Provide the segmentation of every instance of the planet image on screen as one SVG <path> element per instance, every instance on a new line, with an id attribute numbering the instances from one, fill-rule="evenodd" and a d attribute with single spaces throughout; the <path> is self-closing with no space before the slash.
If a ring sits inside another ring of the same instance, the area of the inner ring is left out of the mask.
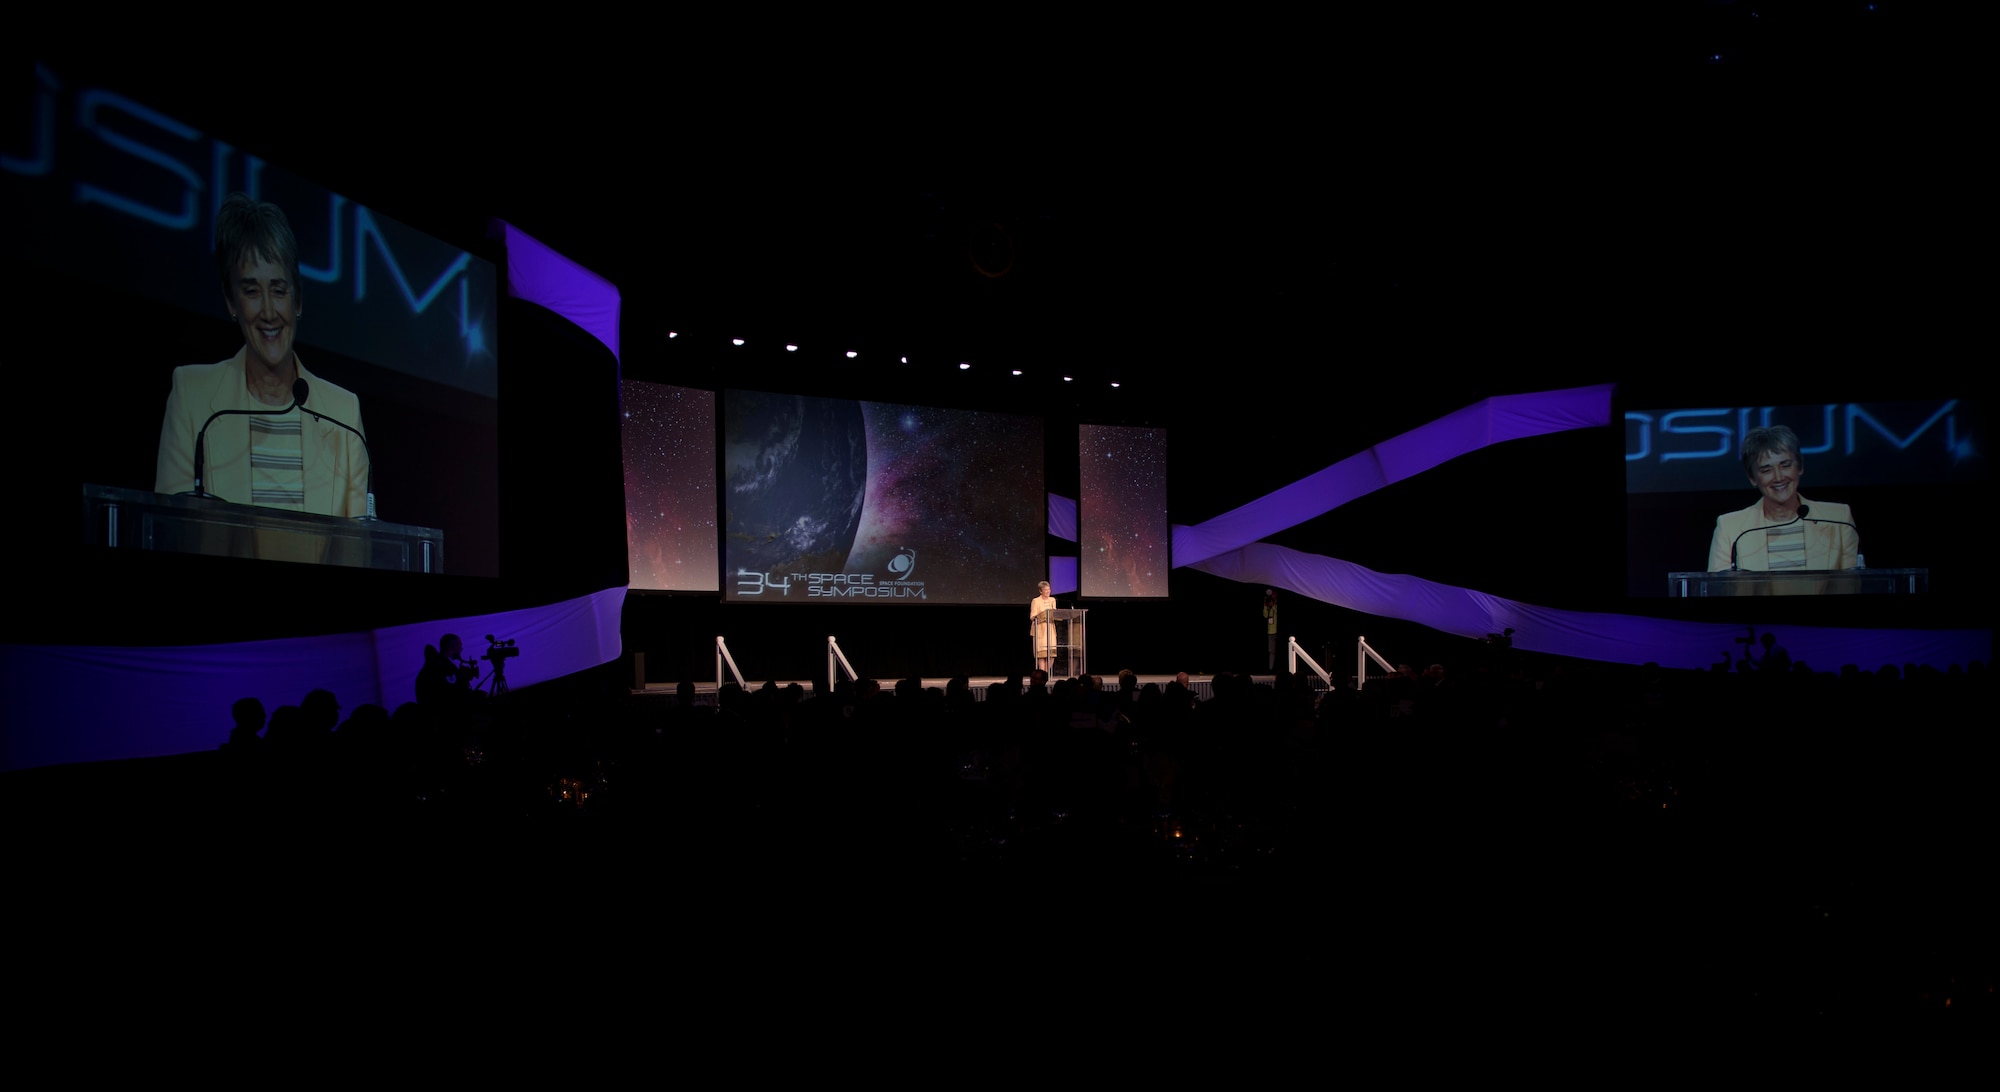
<path id="1" fill-rule="evenodd" d="M 858 402 L 738 391 L 728 395 L 724 433 L 726 564 L 733 570 L 759 571 L 773 575 L 842 572 L 854 544 L 866 497 L 868 462 L 864 419 Z"/>

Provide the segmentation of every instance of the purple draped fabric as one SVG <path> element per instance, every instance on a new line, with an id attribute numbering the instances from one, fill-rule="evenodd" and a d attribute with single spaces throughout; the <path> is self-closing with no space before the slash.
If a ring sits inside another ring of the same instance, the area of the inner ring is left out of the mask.
<path id="1" fill-rule="evenodd" d="M 1072 556 L 1051 556 L 1048 560 L 1049 578 L 1051 585 L 1051 593 L 1055 595 L 1075 594 L 1079 587 L 1079 558 Z"/>
<path id="2" fill-rule="evenodd" d="M 331 689 L 343 707 L 343 718 L 364 703 L 391 709 L 414 699 L 414 683 L 426 647 L 448 631 L 462 636 L 468 658 L 483 654 L 486 634 L 515 641 L 522 654 L 507 661 L 508 684 L 516 688 L 570 675 L 608 662 L 621 654 L 620 624 L 626 588 L 620 587 L 548 606 L 358 633 L 208 646 L 150 647 L 0 646 L 0 683 L 7 695 L 7 721 L 0 742 L 0 769 L 171 755 L 215 749 L 228 737 L 230 704 L 241 697 L 259 697 L 268 712 L 284 705 L 297 705 L 312 688 Z"/>
<path id="3" fill-rule="evenodd" d="M 508 294 L 542 306 L 565 317 L 603 342 L 616 358 L 620 357 L 621 296 L 616 286 L 508 224 L 500 222 L 506 249 Z"/>
<path id="4" fill-rule="evenodd" d="M 1669 668 L 1700 669 L 1709 667 L 1744 634 L 1741 623 L 1684 622 L 1607 613 L 1578 612 L 1542 607 L 1402 575 L 1383 574 L 1342 561 L 1267 544 L 1253 544 L 1192 566 L 1200 570 L 1238 582 L 1275 587 L 1369 614 L 1415 622 L 1440 631 L 1475 639 L 1512 628 L 1514 648 L 1581 659 L 1635 664 L 1653 662 Z M 1783 636 L 1789 655 L 1819 671 L 1833 671 L 1849 663 L 1871 671 L 1883 664 L 1919 663 L 1939 667 L 1991 658 L 1991 630 L 1901 630 L 1784 626 Z"/>
<path id="5" fill-rule="evenodd" d="M 1246 505 L 1195 526 L 1175 525 L 1172 546 L 1175 567 L 1187 566 L 1294 527 L 1364 495 L 1481 448 L 1506 441 L 1611 423 L 1611 389 L 1609 385 L 1489 398 L 1368 449 Z M 1071 534 L 1065 538 L 1074 538 L 1074 501 L 1069 502 Z"/>
<path id="6" fill-rule="evenodd" d="M 1074 499 L 1061 497 L 1051 493 L 1048 498 L 1047 528 L 1049 534 L 1067 541 L 1076 541 L 1078 537 L 1077 512 L 1077 503 Z"/>

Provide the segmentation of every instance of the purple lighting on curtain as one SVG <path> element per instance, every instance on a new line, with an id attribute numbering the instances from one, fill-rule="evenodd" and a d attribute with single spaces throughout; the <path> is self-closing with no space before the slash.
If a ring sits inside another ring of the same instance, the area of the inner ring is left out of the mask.
<path id="1" fill-rule="evenodd" d="M 1078 568 L 1079 558 L 1071 556 L 1052 556 L 1048 558 L 1049 577 L 1052 594 L 1075 594 L 1079 586 Z"/>
<path id="2" fill-rule="evenodd" d="M 1048 516 L 1047 523 L 1048 533 L 1066 541 L 1077 541 L 1078 536 L 1077 517 L 1077 502 L 1073 499 L 1058 496 L 1052 493 L 1048 496 Z"/>
<path id="3" fill-rule="evenodd" d="M 1607 613 L 1578 612 L 1545 608 L 1408 576 L 1383 574 L 1338 560 L 1259 542 L 1191 567 L 1235 581 L 1276 587 L 1369 614 L 1415 622 L 1443 632 L 1474 639 L 1512 627 L 1515 648 L 1581 659 L 1637 664 L 1655 661 L 1664 668 L 1705 669 L 1744 632 L 1741 623 L 1684 622 Z M 1850 662 L 1870 669 L 1882 663 L 1918 663 L 1939 667 L 1991 659 L 1991 630 L 1935 631 L 1785 626 L 1783 639 L 1791 656 L 1818 671 L 1833 671 Z"/>
<path id="4" fill-rule="evenodd" d="M 1047 533 L 1067 541 L 1078 541 L 1077 501 L 1050 493 L 1048 497 Z M 1050 556 L 1048 560 L 1051 589 L 1054 594 L 1073 594 L 1079 589 L 1079 558 L 1072 556 Z"/>
<path id="5" fill-rule="evenodd" d="M 500 225 L 506 249 L 508 291 L 511 296 L 536 303 L 566 318 L 602 341 L 616 358 L 620 358 L 620 326 L 621 296 L 616 286 L 503 221 Z"/>
<path id="6" fill-rule="evenodd" d="M 521 654 L 507 662 L 508 684 L 517 687 L 563 677 L 601 665 L 622 655 L 621 618 L 627 588 L 615 587 L 587 596 L 543 606 L 455 620 L 426 623 L 376 630 L 373 634 L 382 704 L 391 709 L 415 698 L 415 681 L 426 644 L 434 644 L 445 632 L 455 632 L 462 638 L 467 658 L 481 657 L 486 650 L 485 635 L 514 640 Z M 491 663 L 481 661 L 482 681 L 491 672 Z"/>
<path id="7" fill-rule="evenodd" d="M 1176 567 L 1187 566 L 1299 525 L 1362 496 L 1479 449 L 1506 441 L 1611 423 L 1611 385 L 1489 398 L 1363 451 L 1278 491 L 1196 526 L 1175 526 L 1172 553 Z"/>
<path id="8" fill-rule="evenodd" d="M 346 716 L 361 704 L 377 704 L 390 711 L 413 699 L 425 647 L 447 631 L 461 635 L 468 658 L 485 652 L 484 635 L 515 640 L 522 653 L 507 666 L 509 684 L 516 689 L 594 668 L 621 655 L 620 621 L 626 589 L 619 587 L 547 606 L 354 633 L 209 646 L 158 647 L 0 646 L 0 683 L 8 694 L 7 717 L 21 728 L 0 734 L 0 770 L 212 751 L 228 737 L 230 704 L 242 697 L 259 697 L 267 711 L 299 703 L 310 688 L 327 688 L 336 695 Z"/>

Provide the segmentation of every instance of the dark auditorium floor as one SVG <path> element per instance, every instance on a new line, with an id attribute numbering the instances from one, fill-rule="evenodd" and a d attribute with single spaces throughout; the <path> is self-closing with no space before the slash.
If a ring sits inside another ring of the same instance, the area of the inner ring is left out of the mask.
<path id="1" fill-rule="evenodd" d="M 246 766 L 223 751 L 1 774 L 14 887 L 55 916 L 162 902 L 260 918 L 304 898 L 362 917 L 445 904 L 479 920 L 590 931 L 598 909 L 703 920 L 720 936 L 773 920 L 790 936 L 836 917 L 873 919 L 877 937 L 907 946 L 936 931 L 987 938 L 1053 929 L 1082 948 L 1126 938 L 1189 958 L 1284 951 L 1342 990 L 1383 1000 L 1737 1016 L 1993 1011 L 1991 729 L 1898 714 L 1916 681 L 1851 693 L 1846 716 L 1813 723 L 1783 714 L 1794 695 L 1751 692 L 1743 679 L 1694 677 L 1647 697 L 1620 675 L 1566 700 L 1556 684 L 1478 702 L 1400 707 L 1344 692 L 1345 708 L 1241 758 L 1182 802 L 1162 805 L 1137 736 L 1055 719 L 1027 748 L 1063 748 L 1063 776 L 1037 780 L 988 733 L 975 745 L 904 723 L 864 737 L 829 732 L 821 744 L 761 728 L 725 733 L 671 718 L 654 693 L 518 705 L 444 778 L 382 778 L 350 762 Z M 1930 682 L 1916 708 L 1946 710 L 1986 696 L 1978 684 Z M 1740 707 L 1749 722 L 1712 720 L 1715 710 Z"/>

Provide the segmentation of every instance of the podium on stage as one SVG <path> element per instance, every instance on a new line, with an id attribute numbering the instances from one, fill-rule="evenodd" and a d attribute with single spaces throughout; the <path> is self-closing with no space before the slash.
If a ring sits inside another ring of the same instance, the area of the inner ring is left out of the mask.
<path id="1" fill-rule="evenodd" d="M 1730 571 L 1706 572 L 1681 572 L 1668 574 L 1669 595 L 1676 598 L 1702 598 L 1787 595 L 1887 595 L 1920 594 L 1928 591 L 1928 570 L 1923 568 L 1877 569 L 1858 569 L 1836 570 L 1793 570 L 1773 572 Z"/>
<path id="2" fill-rule="evenodd" d="M 88 484 L 83 487 L 84 543 L 126 549 L 282 560 L 384 570 L 442 572 L 442 531 L 438 529 L 237 504 L 215 498 L 163 494 L 150 491 Z"/>
<path id="3" fill-rule="evenodd" d="M 1048 608 L 1035 621 L 1053 624 L 1055 636 L 1053 678 L 1072 678 L 1087 673 L 1085 616 L 1087 612 L 1084 608 Z M 1031 658 L 1035 655 L 1034 638 L 1031 631 Z"/>

